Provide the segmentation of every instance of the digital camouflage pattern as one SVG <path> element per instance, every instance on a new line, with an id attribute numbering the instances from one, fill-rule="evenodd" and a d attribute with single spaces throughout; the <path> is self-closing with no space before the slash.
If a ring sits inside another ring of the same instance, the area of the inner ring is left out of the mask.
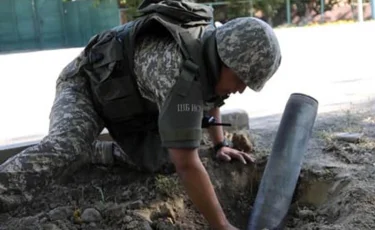
<path id="1" fill-rule="evenodd" d="M 56 94 L 50 116 L 50 123 L 49 134 L 37 145 L 28 148 L 4 162 L 0 167 L 0 212 L 9 210 L 19 203 L 32 198 L 33 193 L 52 181 L 70 174 L 83 165 L 88 163 L 103 164 L 110 164 L 114 162 L 113 157 L 124 161 L 128 160 L 124 153 L 113 143 L 94 141 L 103 129 L 103 123 L 95 111 L 91 99 L 87 84 L 86 78 L 78 75 L 72 75 L 79 63 L 81 57 L 78 57 L 64 68 L 57 81 Z"/>
<path id="2" fill-rule="evenodd" d="M 265 84 L 274 74 L 280 65 L 281 59 L 281 53 L 278 40 L 272 28 L 266 23 L 259 19 L 251 17 L 244 17 L 231 20 L 218 28 L 216 34 L 218 54 L 223 62 L 230 68 L 245 82 L 248 87 L 257 92 L 261 90 Z"/>
<path id="3" fill-rule="evenodd" d="M 183 57 L 178 45 L 171 36 L 162 37 L 160 36 L 150 36 L 140 37 L 136 46 L 134 59 L 135 65 L 135 72 L 139 89 L 142 96 L 157 104 L 160 110 L 168 95 L 169 91 L 175 83 L 180 74 L 180 68 L 183 62 Z M 204 110 L 207 111 L 215 106 L 213 103 L 204 102 Z M 204 31 L 211 32 L 215 27 L 210 26 Z"/>
<path id="4" fill-rule="evenodd" d="M 180 70 L 180 66 L 183 62 L 183 58 L 178 45 L 171 36 L 163 37 L 148 36 L 146 37 L 140 37 L 136 46 L 134 59 L 135 67 L 134 71 L 137 77 L 137 82 L 142 96 L 156 103 L 160 109 L 164 102 L 170 89 L 171 89 L 179 76 Z"/>
<path id="5" fill-rule="evenodd" d="M 126 154 L 113 142 L 95 141 L 104 127 L 103 122 L 95 111 L 90 95 L 88 83 L 86 78 L 75 73 L 82 58 L 79 56 L 65 67 L 57 80 L 56 93 L 50 116 L 50 124 L 49 133 L 39 144 L 26 149 L 0 165 L 0 212 L 6 211 L 23 202 L 32 198 L 32 194 L 46 185 L 75 171 L 85 164 L 91 163 L 108 165 L 118 161 L 124 162 L 133 167 L 137 168 Z M 182 57 L 176 43 L 168 38 L 163 39 L 157 38 L 146 38 L 140 40 L 135 56 L 135 71 L 138 76 L 137 81 L 143 96 L 156 102 L 160 107 L 179 74 L 179 67 Z"/>
<path id="6" fill-rule="evenodd" d="M 57 81 L 56 94 L 50 116 L 50 124 L 49 133 L 39 144 L 26 149 L 8 160 L 0 166 L 0 211 L 6 210 L 12 206 L 23 201 L 23 199 L 31 198 L 31 192 L 39 189 L 51 180 L 59 178 L 74 171 L 84 164 L 88 163 L 93 149 L 92 144 L 97 136 L 103 128 L 102 122 L 96 113 L 93 107 L 85 78 L 75 75 L 71 75 L 78 65 L 80 58 L 77 58 L 66 66 L 60 75 Z"/>

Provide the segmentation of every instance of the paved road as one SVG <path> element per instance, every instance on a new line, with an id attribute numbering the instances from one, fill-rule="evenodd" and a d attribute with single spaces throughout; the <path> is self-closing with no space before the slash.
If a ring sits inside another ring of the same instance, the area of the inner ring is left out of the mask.
<path id="1" fill-rule="evenodd" d="M 283 55 L 282 64 L 279 70 L 266 86 L 262 92 L 258 93 L 249 90 L 240 95 L 235 95 L 228 100 L 228 105 L 224 108 L 243 108 L 249 112 L 251 118 L 253 118 L 252 126 L 257 128 L 267 124 L 270 120 L 257 118 L 269 115 L 282 113 L 285 105 L 291 93 L 298 92 L 307 94 L 319 100 L 319 113 L 330 112 L 347 108 L 350 104 L 369 100 L 375 97 L 375 23 L 370 23 L 307 28 L 299 28 L 277 30 L 280 41 Z"/>
<path id="2" fill-rule="evenodd" d="M 371 99 L 375 97 L 375 57 L 375 23 L 369 23 L 335 26 L 283 29 L 277 30 L 283 54 L 282 66 L 276 74 L 269 82 L 261 93 L 257 93 L 247 90 L 241 95 L 233 95 L 227 102 L 223 109 L 241 108 L 247 110 L 253 120 L 252 127 L 261 127 L 267 123 L 257 118 L 269 115 L 282 113 L 286 102 L 291 93 L 298 92 L 309 94 L 320 101 L 320 113 L 342 109 L 349 104 Z M 79 53 L 81 49 L 65 49 L 59 50 L 23 53 L 0 55 L 0 103 L 1 107 L 0 132 L 0 145 L 41 138 L 47 133 L 49 112 L 54 98 L 56 79 L 61 69 L 73 58 Z"/>

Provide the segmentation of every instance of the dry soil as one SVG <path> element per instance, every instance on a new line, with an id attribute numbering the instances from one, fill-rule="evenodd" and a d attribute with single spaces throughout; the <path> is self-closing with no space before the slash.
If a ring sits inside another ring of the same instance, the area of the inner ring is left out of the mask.
<path id="1" fill-rule="evenodd" d="M 51 230 L 110 229 L 208 229 L 207 224 L 194 208 L 181 187 L 177 176 L 174 172 L 151 175 L 132 171 L 124 167 L 115 167 L 107 168 L 91 165 L 74 174 L 64 183 L 51 185 L 35 197 L 34 201 L 11 212 L 0 215 L 0 229 L 46 229 Z M 311 138 L 286 224 L 285 229 L 375 229 L 375 119 L 374 106 L 371 102 L 341 112 L 326 114 L 319 114 Z M 271 126 L 260 129 L 252 129 L 251 134 L 258 163 L 245 166 L 237 162 L 229 163 L 218 162 L 210 157 L 207 150 L 202 146 L 202 160 L 210 175 L 221 202 L 231 222 L 242 229 L 246 229 L 247 222 L 270 150 L 277 131 L 277 126 Z M 335 132 L 363 133 L 363 136 L 359 142 L 352 143 L 335 139 Z"/>

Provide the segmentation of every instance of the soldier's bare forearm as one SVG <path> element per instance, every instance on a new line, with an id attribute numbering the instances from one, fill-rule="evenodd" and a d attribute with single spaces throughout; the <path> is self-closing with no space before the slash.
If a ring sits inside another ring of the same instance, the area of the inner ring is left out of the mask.
<path id="1" fill-rule="evenodd" d="M 222 126 L 212 126 L 210 127 L 209 127 L 208 131 L 210 135 L 211 139 L 214 144 L 216 144 L 223 141 L 224 139 L 223 129 Z M 209 111 L 209 115 L 215 117 L 217 123 L 220 123 L 221 121 L 221 116 L 220 109 L 218 108 L 214 108 Z"/>
<path id="2" fill-rule="evenodd" d="M 216 195 L 208 174 L 201 162 L 199 158 L 197 149 L 171 149 L 169 150 L 172 162 L 175 164 L 177 172 L 186 190 L 188 195 L 194 204 L 214 229 L 223 229 L 223 226 L 227 226 L 228 222 Z"/>

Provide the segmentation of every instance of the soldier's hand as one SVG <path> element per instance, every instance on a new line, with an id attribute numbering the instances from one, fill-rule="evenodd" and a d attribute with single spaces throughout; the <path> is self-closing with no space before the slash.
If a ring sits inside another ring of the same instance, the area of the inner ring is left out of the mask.
<path id="1" fill-rule="evenodd" d="M 231 161 L 232 159 L 236 159 L 241 161 L 242 163 L 246 164 L 249 162 L 254 163 L 255 161 L 255 160 L 254 156 L 248 153 L 244 152 L 228 147 L 223 147 L 217 151 L 216 156 L 219 159 L 226 161 Z"/>

